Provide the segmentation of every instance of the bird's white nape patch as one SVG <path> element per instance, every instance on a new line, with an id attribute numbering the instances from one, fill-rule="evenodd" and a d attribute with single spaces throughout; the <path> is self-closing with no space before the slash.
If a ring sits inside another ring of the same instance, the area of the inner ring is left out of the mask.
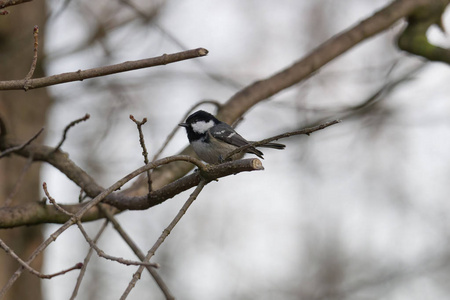
<path id="1" fill-rule="evenodd" d="M 203 121 L 198 121 L 194 123 L 191 124 L 193 130 L 197 133 L 202 134 L 206 132 L 212 127 L 214 126 L 214 122 L 215 121 L 211 120 L 207 122 Z"/>

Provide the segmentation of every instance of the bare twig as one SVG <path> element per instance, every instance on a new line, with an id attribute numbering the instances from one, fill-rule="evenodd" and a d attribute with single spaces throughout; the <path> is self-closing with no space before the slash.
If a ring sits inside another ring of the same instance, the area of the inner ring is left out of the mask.
<path id="1" fill-rule="evenodd" d="M 150 258 L 154 255 L 156 251 L 161 245 L 164 241 L 167 236 L 169 235 L 176 225 L 187 211 L 191 204 L 195 201 L 199 194 L 203 189 L 208 182 L 206 179 L 202 179 L 196 188 L 185 203 L 178 213 L 169 225 L 162 233 L 158 239 L 149 251 L 147 255 L 147 259 L 150 260 Z"/>
<path id="2" fill-rule="evenodd" d="M 327 122 L 313 127 L 307 128 L 300 130 L 286 133 L 282 134 L 256 142 L 253 142 L 246 145 L 240 147 L 228 153 L 224 158 L 225 161 L 231 157 L 236 154 L 244 151 L 252 147 L 256 147 L 267 144 L 267 143 L 284 138 L 285 138 L 296 135 L 300 135 L 304 134 L 309 136 L 312 133 L 316 131 L 321 130 L 328 127 L 341 122 L 340 120 L 332 120 L 334 121 Z"/>
<path id="3" fill-rule="evenodd" d="M 152 247 L 148 252 L 146 256 L 144 261 L 148 262 L 154 255 L 157 249 L 161 246 L 164 241 L 184 215 L 192 203 L 193 203 L 207 183 L 207 179 L 202 179 L 199 184 L 190 196 L 178 213 L 172 221 L 162 233 L 158 239 Z M 133 276 L 133 277 L 129 284 L 127 288 L 122 295 L 120 299 L 122 300 L 126 299 L 131 290 L 133 289 L 137 282 L 140 278 L 143 270 L 143 266 L 140 266 Z"/>
<path id="4" fill-rule="evenodd" d="M 98 206 L 102 213 L 105 215 L 109 222 L 111 222 L 116 230 L 122 238 L 129 246 L 136 255 L 141 261 L 145 261 L 145 256 L 143 252 L 139 248 L 121 226 L 114 216 L 108 210 L 104 208 L 103 204 L 100 203 Z M 151 275 L 167 299 L 174 299 L 174 297 L 166 284 L 163 280 L 159 275 L 155 268 L 149 266 L 145 266 L 147 270 Z"/>
<path id="5" fill-rule="evenodd" d="M 50 279 L 56 276 L 63 275 L 73 270 L 80 269 L 84 266 L 83 265 L 82 263 L 77 263 L 72 267 L 61 271 L 53 274 L 47 275 L 43 275 L 39 277 L 46 279 Z"/>
<path id="6" fill-rule="evenodd" d="M 118 262 L 122 264 L 129 265 L 133 265 L 142 266 L 144 265 L 153 267 L 158 269 L 159 265 L 155 263 L 143 262 L 134 261 L 125 259 L 118 257 L 112 256 L 107 254 L 97 246 L 89 236 L 82 225 L 82 224 L 78 219 L 77 224 L 77 225 L 85 239 L 88 243 L 89 243 L 90 247 L 94 249 L 99 257 L 102 257 L 106 259 Z"/>
<path id="7" fill-rule="evenodd" d="M 33 76 L 36 67 L 38 55 L 38 41 L 39 27 L 36 25 L 35 25 L 33 30 L 34 42 L 34 53 L 32 63 L 29 72 L 25 77 L 24 79 L 25 79 L 24 87 L 23 87 L 25 91 L 28 90 L 27 85 L 28 80 Z"/>
<path id="8" fill-rule="evenodd" d="M 75 72 L 63 73 L 56 75 L 28 80 L 27 85 L 27 89 L 34 89 L 68 82 L 79 81 L 86 79 L 104 76 L 123 72 L 162 65 L 198 57 L 207 56 L 208 50 L 201 48 L 196 49 L 170 54 L 163 54 L 162 56 L 133 61 L 129 61 L 118 64 L 84 70 L 79 70 Z M 0 90 L 20 90 L 24 88 L 25 80 L 20 80 L 0 81 Z"/>
<path id="9" fill-rule="evenodd" d="M 0 158 L 1 158 L 11 153 L 18 151 L 20 151 L 30 144 L 33 141 L 41 134 L 44 129 L 45 128 L 41 128 L 33 137 L 26 142 L 21 145 L 20 145 L 13 147 L 7 149 L 1 153 L 0 154 Z"/>
<path id="10" fill-rule="evenodd" d="M 43 189 L 45 194 L 49 200 L 52 204 L 53 205 L 54 205 L 56 209 L 62 213 L 67 215 L 71 217 L 75 215 L 74 214 L 69 212 L 56 203 L 55 199 L 51 197 L 48 191 L 46 182 L 44 182 L 43 185 Z"/>
<path id="11" fill-rule="evenodd" d="M 180 127 L 178 124 L 179 123 L 183 122 L 190 114 L 193 110 L 200 106 L 204 104 L 211 104 L 215 105 L 219 110 L 221 106 L 221 105 L 218 101 L 214 100 L 204 100 L 197 103 L 188 110 L 188 111 L 172 130 L 171 132 L 167 137 L 165 141 L 161 147 L 154 156 L 152 161 L 154 161 L 159 158 L 161 154 L 167 146 L 174 136 L 177 131 Z"/>
<path id="12" fill-rule="evenodd" d="M 21 266 L 34 275 L 38 276 L 39 278 L 46 279 L 50 279 L 57 276 L 62 275 L 73 270 L 77 269 L 81 269 L 83 265 L 82 263 L 78 263 L 72 267 L 53 274 L 43 274 L 37 271 L 30 266 L 17 255 L 12 249 L 8 247 L 6 243 L 5 243 L 0 238 L 0 247 L 9 255 L 21 265 Z"/>
<path id="13" fill-rule="evenodd" d="M 90 117 L 90 115 L 86 113 L 84 117 L 77 119 L 69 123 L 64 129 L 62 138 L 58 144 L 53 150 L 53 152 L 54 152 L 58 151 L 66 139 L 67 133 L 69 130 L 71 128 L 79 123 L 80 123 L 89 119 Z"/>
<path id="14" fill-rule="evenodd" d="M 89 262 L 93 252 L 93 248 L 91 247 L 90 247 L 86 256 L 83 262 L 83 266 L 80 271 L 79 275 L 77 279 L 77 282 L 72 293 L 70 300 L 76 299 L 75 298 L 77 294 L 83 278 L 87 268 L 87 266 Z M 108 220 L 105 220 L 102 225 L 98 232 L 93 241 L 93 243 L 97 243 L 100 237 L 103 233 L 106 228 L 108 223 L 109 223 Z"/>
<path id="15" fill-rule="evenodd" d="M 148 157 L 148 153 L 145 145 L 144 136 L 142 130 L 142 125 L 144 125 L 147 121 L 146 117 L 141 121 L 137 121 L 134 117 L 133 115 L 129 115 L 130 119 L 136 124 L 138 130 L 139 136 L 139 140 L 142 150 L 142 154 L 144 158 L 144 163 L 147 164 L 149 163 Z M 148 193 L 152 192 L 152 188 L 151 175 L 149 170 L 146 171 L 148 186 Z"/>

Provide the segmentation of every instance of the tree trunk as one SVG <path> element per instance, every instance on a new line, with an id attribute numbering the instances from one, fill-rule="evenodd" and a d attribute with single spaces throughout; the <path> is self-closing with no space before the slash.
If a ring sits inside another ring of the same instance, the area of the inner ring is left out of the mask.
<path id="1" fill-rule="evenodd" d="M 34 1 L 16 6 L 7 8 L 10 14 L 5 16 L 0 16 L 0 80 L 20 79 L 25 77 L 29 70 L 32 62 L 34 42 L 33 35 L 33 28 L 35 24 L 39 26 L 39 57 L 37 66 L 33 77 L 43 76 L 42 61 L 43 38 L 45 34 L 44 27 L 46 19 L 45 1 Z M 32 137 L 46 123 L 46 116 L 51 100 L 46 89 L 39 89 L 26 92 L 22 91 L 0 91 L 0 117 L 7 129 L 6 133 L 20 140 L 25 141 Z M 7 205 L 8 200 L 13 205 L 26 202 L 39 200 L 41 181 L 39 177 L 40 164 L 34 163 L 24 173 L 24 169 L 29 163 L 26 159 L 11 155 L 0 160 L 0 206 Z M 42 241 L 42 227 L 26 227 L 0 231 L 0 238 L 6 242 L 21 258 L 26 259 Z M 40 279 L 25 271 L 6 295 L 6 299 L 42 299 Z M 0 288 L 4 286 L 18 266 L 17 262 L 0 250 Z M 32 267 L 37 270 L 41 269 L 43 259 L 40 257 L 33 262 Z M 34 143 L 41 143 L 44 134 L 42 134 Z"/>

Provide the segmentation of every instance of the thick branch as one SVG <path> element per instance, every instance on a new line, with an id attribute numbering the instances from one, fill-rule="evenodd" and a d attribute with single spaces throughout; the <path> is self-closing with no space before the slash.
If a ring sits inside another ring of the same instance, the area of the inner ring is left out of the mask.
<path id="1" fill-rule="evenodd" d="M 59 150 L 57 152 L 53 147 L 43 146 L 44 145 L 29 144 L 24 147 L 18 147 L 23 144 L 12 139 L 4 137 L 6 138 L 0 138 L 0 150 L 8 151 L 8 149 L 15 149 L 14 154 L 16 154 L 25 157 L 33 157 L 33 161 L 45 161 L 52 165 L 68 177 L 69 179 L 82 188 L 85 193 L 90 197 L 95 197 L 104 189 L 96 183 L 94 179 L 72 161 L 69 158 L 68 154 Z"/>
<path id="2" fill-rule="evenodd" d="M 202 177 L 208 180 L 211 180 L 247 171 L 263 170 L 261 162 L 257 159 L 245 159 L 231 162 L 215 166 L 209 166 L 204 170 L 184 177 L 161 188 L 150 193 L 149 196 L 135 197 L 130 197 L 120 193 L 109 195 L 103 202 L 108 204 L 118 209 L 112 211 L 116 213 L 120 210 L 143 210 L 159 204 L 186 190 L 198 185 Z M 45 223 L 65 223 L 70 217 L 56 209 L 54 205 L 47 205 L 41 202 L 34 202 L 23 205 L 12 207 L 4 207 L 0 208 L 0 228 L 10 228 L 25 225 L 31 225 Z M 86 206 L 91 202 L 71 205 L 59 205 L 66 211 L 74 215 L 81 210 L 85 210 L 82 217 L 82 221 L 90 221 L 105 217 L 96 206 L 90 206 L 89 210 L 86 210 Z M 142 167 L 134 172 L 144 172 L 151 164 Z"/>
<path id="3" fill-rule="evenodd" d="M 118 64 L 95 68 L 84 70 L 79 70 L 75 72 L 64 73 L 56 75 L 45 77 L 26 80 L 26 79 L 6 81 L 0 81 L 0 90 L 10 90 L 33 89 L 64 83 L 98 77 L 134 70 L 167 64 L 197 57 L 206 56 L 208 52 L 205 48 L 198 48 L 196 49 L 170 54 L 163 54 L 162 56 L 134 61 L 130 61 Z"/>
<path id="4" fill-rule="evenodd" d="M 219 112 L 219 119 L 231 123 L 242 115 L 251 107 L 259 102 L 272 96 L 282 90 L 292 86 L 302 81 L 329 62 L 347 51 L 364 40 L 368 39 L 385 30 L 401 19 L 408 16 L 420 7 L 425 7 L 430 5 L 434 2 L 439 2 L 442 0 L 397 0 L 377 12 L 372 16 L 355 25 L 347 30 L 333 37 L 321 45 L 314 49 L 306 56 L 289 67 L 268 78 L 254 83 L 241 90 L 229 99 Z"/>

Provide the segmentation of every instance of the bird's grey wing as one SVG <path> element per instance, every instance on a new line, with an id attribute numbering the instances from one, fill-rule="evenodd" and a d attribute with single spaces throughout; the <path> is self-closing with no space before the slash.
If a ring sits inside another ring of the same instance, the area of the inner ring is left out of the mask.
<path id="1" fill-rule="evenodd" d="M 240 147 L 249 144 L 249 142 L 236 132 L 230 126 L 225 123 L 215 125 L 214 132 L 209 131 L 213 137 L 217 139 L 237 147 Z M 254 154 L 263 159 L 263 153 L 255 148 L 250 146 L 245 152 Z"/>
<path id="2" fill-rule="evenodd" d="M 209 131 L 213 137 L 229 144 L 233 145 L 237 147 L 241 147 L 250 143 L 237 133 L 228 125 L 224 123 L 221 124 L 219 124 L 214 127 L 214 132 Z"/>

